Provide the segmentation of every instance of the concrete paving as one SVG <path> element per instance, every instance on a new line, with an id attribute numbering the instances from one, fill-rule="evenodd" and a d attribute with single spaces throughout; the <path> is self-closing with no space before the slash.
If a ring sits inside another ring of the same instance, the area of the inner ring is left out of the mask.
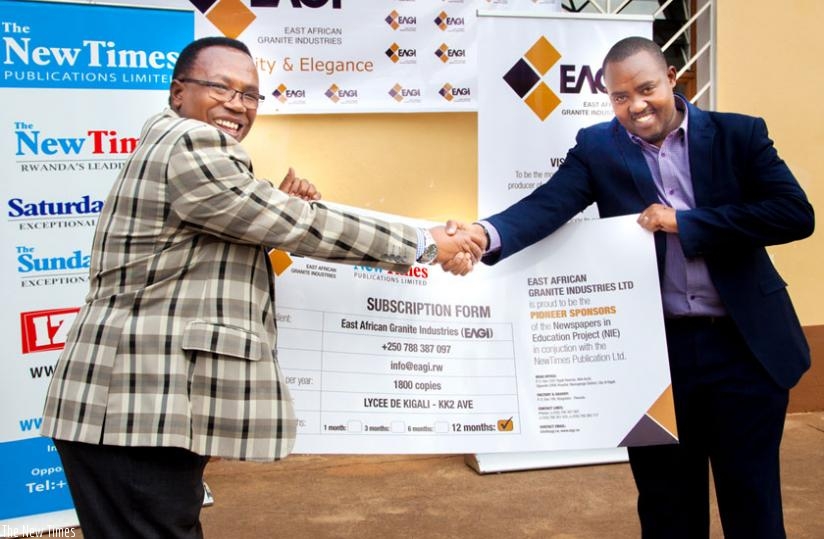
<path id="1" fill-rule="evenodd" d="M 219 460 L 208 465 L 205 476 L 216 502 L 201 512 L 206 538 L 353 538 L 364 539 L 377 538 L 530 538 L 553 539 L 632 538 L 640 536 L 635 510 L 635 489 L 628 463 L 535 470 L 481 475 L 465 464 L 463 455 L 374 456 L 294 455 L 279 463 L 261 464 Z M 819 539 L 824 537 L 824 412 L 789 414 L 782 447 L 783 491 L 787 534 L 790 539 Z M 712 538 L 723 537 L 713 506 Z"/>

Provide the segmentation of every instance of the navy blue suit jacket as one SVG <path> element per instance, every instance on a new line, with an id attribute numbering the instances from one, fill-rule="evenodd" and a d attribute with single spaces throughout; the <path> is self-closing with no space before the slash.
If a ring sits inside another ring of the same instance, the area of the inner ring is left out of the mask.
<path id="1" fill-rule="evenodd" d="M 686 257 L 704 256 L 712 280 L 728 312 L 751 349 L 775 381 L 784 388 L 791 388 L 810 365 L 809 349 L 783 281 L 768 257 L 765 246 L 784 243 L 810 236 L 814 228 L 814 212 L 802 189 L 775 149 L 762 119 L 738 114 L 708 112 L 689 105 L 688 149 L 696 209 L 677 212 L 680 239 Z M 504 211 L 486 219 L 501 234 L 501 250 L 484 257 L 484 262 L 493 264 L 547 236 L 593 202 L 597 203 L 601 218 L 639 213 L 658 200 L 651 173 L 639 147 L 633 143 L 620 123 L 615 119 L 580 130 L 575 145 L 551 180 Z M 663 231 L 655 235 L 659 272 L 663 271 L 666 245 Z"/>

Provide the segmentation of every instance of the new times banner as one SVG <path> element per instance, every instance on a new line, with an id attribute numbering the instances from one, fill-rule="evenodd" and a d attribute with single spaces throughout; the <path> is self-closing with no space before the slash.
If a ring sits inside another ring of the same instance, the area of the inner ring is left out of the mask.
<path id="1" fill-rule="evenodd" d="M 0 93 L 5 104 L 0 125 L 2 193 L 5 209 L 2 238 L 3 309 L 0 313 L 6 346 L 0 360 L 0 378 L 5 386 L 0 393 L 0 536 L 20 536 L 50 530 L 75 533 L 65 527 L 78 524 L 59 457 L 51 440 L 39 435 L 45 393 L 67 332 L 87 290 L 89 258 L 93 232 L 104 199 L 127 155 L 133 150 L 145 118 L 165 107 L 173 66 L 179 50 L 193 39 L 193 12 L 186 11 L 1 0 L 0 17 L 3 41 Z"/>

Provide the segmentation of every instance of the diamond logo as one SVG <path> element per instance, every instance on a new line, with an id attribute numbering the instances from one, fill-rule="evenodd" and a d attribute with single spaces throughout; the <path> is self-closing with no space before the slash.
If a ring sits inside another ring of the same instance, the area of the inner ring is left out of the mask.
<path id="1" fill-rule="evenodd" d="M 287 100 L 286 92 L 287 88 L 285 84 L 281 84 L 273 91 L 272 95 L 282 103 L 285 103 Z"/>
<path id="2" fill-rule="evenodd" d="M 237 38 L 256 18 L 255 14 L 245 5 L 239 0 L 219 0 L 216 2 L 212 2 L 200 0 L 189 0 L 200 12 L 205 14 L 206 18 L 227 37 L 233 38 Z"/>
<path id="3" fill-rule="evenodd" d="M 398 21 L 399 13 L 394 9 L 385 19 L 386 23 L 395 30 L 400 26 Z"/>
<path id="4" fill-rule="evenodd" d="M 435 54 L 443 63 L 447 63 L 449 61 L 448 52 L 448 48 L 447 44 L 443 43 L 437 50 L 436 48 Z"/>
<path id="5" fill-rule="evenodd" d="M 391 97 L 397 101 L 400 102 L 404 99 L 402 94 L 403 88 L 400 84 L 395 84 L 389 92 L 388 92 Z"/>
<path id="6" fill-rule="evenodd" d="M 400 48 L 397 43 L 393 43 L 385 52 L 387 56 L 393 63 L 397 63 L 400 58 L 398 52 Z"/>
<path id="7" fill-rule="evenodd" d="M 452 93 L 453 86 L 449 83 L 446 83 L 438 92 L 442 97 L 448 101 L 453 101 L 454 97 Z"/>
<path id="8" fill-rule="evenodd" d="M 327 90 L 324 95 L 336 104 L 340 99 L 340 98 L 338 93 L 340 89 L 336 84 L 332 84 Z"/>
<path id="9" fill-rule="evenodd" d="M 525 104 L 543 121 L 560 105 L 561 100 L 542 79 L 552 67 L 562 57 L 555 47 L 542 35 L 532 46 L 510 69 L 502 78 Z"/>
<path id="10" fill-rule="evenodd" d="M 444 32 L 448 27 L 447 19 L 448 15 L 445 11 L 441 11 L 438 15 L 434 20 L 434 23 Z"/>

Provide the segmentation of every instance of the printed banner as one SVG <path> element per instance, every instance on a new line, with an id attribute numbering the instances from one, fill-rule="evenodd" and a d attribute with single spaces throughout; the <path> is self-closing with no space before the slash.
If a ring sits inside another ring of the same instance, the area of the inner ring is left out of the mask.
<path id="1" fill-rule="evenodd" d="M 567 152 L 573 146 L 577 131 L 586 126 L 613 119 L 613 112 L 603 84 L 601 64 L 610 46 L 621 38 L 631 35 L 651 36 L 652 25 L 650 17 L 580 18 L 563 14 L 534 17 L 497 16 L 492 12 L 480 12 L 478 35 L 479 59 L 479 110 L 478 117 L 479 191 L 478 210 L 480 217 L 496 213 L 524 197 L 540 185 L 548 181 L 563 162 Z"/>
<path id="2" fill-rule="evenodd" d="M 70 496 L 57 452 L 50 440 L 39 436 L 45 392 L 67 332 L 88 288 L 88 269 L 93 230 L 105 197 L 127 155 L 134 151 L 144 119 L 165 107 L 173 66 L 179 50 L 194 37 L 192 12 L 40 2 L 0 1 L 3 41 L 0 95 L 7 106 L 3 108 L 0 141 L 5 157 L 0 164 L 5 218 L 2 224 L 2 277 L 5 293 L 1 319 L 7 345 L 0 361 L 0 372 L 6 388 L 0 394 L 0 536 L 20 535 L 77 524 Z"/>
<path id="3" fill-rule="evenodd" d="M 580 128 L 612 118 L 611 106 L 605 93 L 600 65 L 609 47 L 616 41 L 629 35 L 651 36 L 652 22 L 650 17 L 598 17 L 564 14 L 525 16 L 491 11 L 479 13 L 479 120 L 478 137 L 479 159 L 479 216 L 486 216 L 502 210 L 550 179 L 563 161 Z M 479 472 L 626 460 L 626 452 L 622 450 L 606 451 L 564 451 L 475 455 Z M 597 207 L 586 209 L 576 220 L 597 217 Z"/>
<path id="4" fill-rule="evenodd" d="M 259 73 L 262 93 L 266 98 L 258 114 L 477 111 L 476 10 L 551 12 L 561 11 L 561 0 L 164 0 L 163 5 L 195 9 L 195 32 L 198 37 L 221 35 L 239 39 L 250 47 Z M 145 4 L 148 0 L 120 0 L 132 4 Z"/>
<path id="5" fill-rule="evenodd" d="M 216 30 L 242 40 L 252 49 L 260 76 L 262 93 L 267 96 L 259 111 L 263 114 L 283 113 L 387 112 L 437 110 L 474 110 L 475 56 L 471 46 L 474 42 L 475 2 L 444 2 L 440 0 L 409 2 L 358 2 L 351 0 L 332 0 L 324 2 L 282 2 L 251 0 L 248 7 L 234 1 L 232 9 L 222 7 L 230 2 L 216 2 L 196 20 L 196 35 L 213 35 Z"/>
<path id="6" fill-rule="evenodd" d="M 304 258 L 292 258 L 276 280 L 278 296 L 279 361 L 294 398 L 299 420 L 296 453 L 449 453 L 566 450 L 671 443 L 677 441 L 653 240 L 631 217 L 570 223 L 554 235 L 492 267 L 479 266 L 468 277 L 456 277 L 430 266 L 415 266 L 405 275 L 362 266 L 337 265 Z"/>

